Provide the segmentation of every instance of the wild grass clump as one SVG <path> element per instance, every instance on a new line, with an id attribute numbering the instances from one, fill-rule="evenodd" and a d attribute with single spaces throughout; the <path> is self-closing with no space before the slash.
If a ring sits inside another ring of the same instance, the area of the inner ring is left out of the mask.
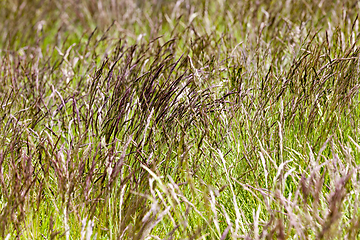
<path id="1" fill-rule="evenodd" d="M 82 1 L 26 1 L 1 1 L 0 9 L 0 238 L 8 239 L 357 239 L 359 234 L 360 114 L 359 24 L 358 15 L 360 4 L 356 1 L 180 1 Z"/>

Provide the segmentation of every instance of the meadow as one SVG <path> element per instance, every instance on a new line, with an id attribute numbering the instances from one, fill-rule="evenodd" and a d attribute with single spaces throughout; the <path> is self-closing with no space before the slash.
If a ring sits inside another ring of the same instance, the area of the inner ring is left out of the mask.
<path id="1" fill-rule="evenodd" d="M 60 0 L 2 0 L 0 4 L 0 239 L 7 239 L 231 239 L 360 239 L 360 61 L 359 1 L 290 0 L 193 0 Z"/>

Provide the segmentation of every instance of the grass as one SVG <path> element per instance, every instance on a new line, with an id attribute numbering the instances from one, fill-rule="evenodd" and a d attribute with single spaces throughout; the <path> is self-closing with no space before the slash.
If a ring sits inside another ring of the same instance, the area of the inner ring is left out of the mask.
<path id="1" fill-rule="evenodd" d="M 359 19 L 360 4 L 356 1 L 208 1 L 204 0 L 102 1 L 64 0 L 59 2 L 34 0 L 18 1 L 0 1 L 0 237 L 4 239 L 357 239 L 359 235 L 360 116 Z"/>

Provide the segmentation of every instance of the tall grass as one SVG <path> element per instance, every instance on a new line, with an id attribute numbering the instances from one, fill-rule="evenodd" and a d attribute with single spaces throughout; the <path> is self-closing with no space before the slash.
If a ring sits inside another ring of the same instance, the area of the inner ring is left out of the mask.
<path id="1" fill-rule="evenodd" d="M 208 1 L 204 0 L 102 1 L 42 1 L 38 0 L 12 1 L 0 1 L 0 237 L 6 239 L 354 239 L 358 238 L 360 226 L 359 221 L 360 98 L 359 39 L 359 1 Z"/>

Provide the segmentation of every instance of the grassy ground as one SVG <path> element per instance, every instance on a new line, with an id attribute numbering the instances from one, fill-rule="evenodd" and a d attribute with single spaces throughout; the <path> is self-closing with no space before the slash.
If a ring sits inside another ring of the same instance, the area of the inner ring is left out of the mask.
<path id="1" fill-rule="evenodd" d="M 360 73 L 359 22 L 360 2 L 354 1 L 262 0 L 258 1 L 156 0 L 149 1 L 75 0 L 50 1 L 36 0 L 15 1 L 5 0 L 0 2 L 0 238 L 4 239 L 357 239 L 360 231 L 360 167 L 360 112 L 359 103 Z"/>

